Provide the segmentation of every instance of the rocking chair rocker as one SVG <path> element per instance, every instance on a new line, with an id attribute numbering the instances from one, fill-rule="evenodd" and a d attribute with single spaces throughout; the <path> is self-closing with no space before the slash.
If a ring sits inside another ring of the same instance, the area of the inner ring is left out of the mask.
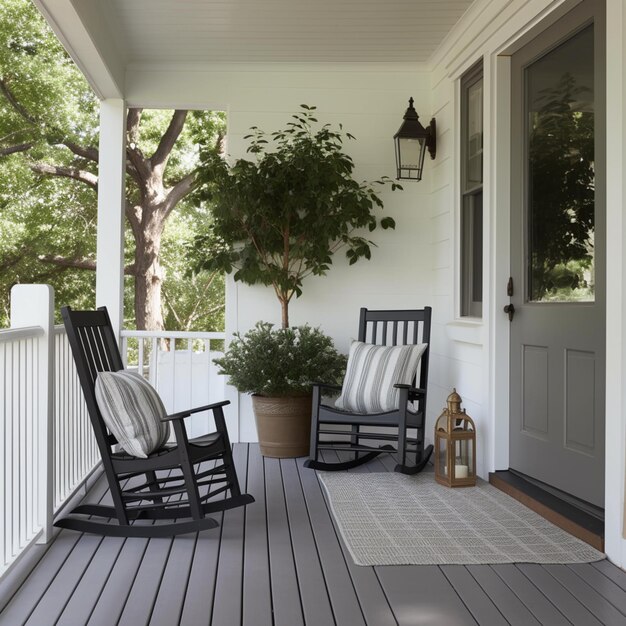
<path id="1" fill-rule="evenodd" d="M 118 537 L 166 537 L 213 528 L 219 525 L 209 514 L 255 502 L 252 496 L 241 493 L 233 461 L 223 410 L 228 401 L 220 402 L 167 416 L 161 420 L 172 423 L 177 444 L 167 444 L 142 459 L 111 448 L 118 442 L 106 426 L 96 400 L 95 384 L 98 373 L 123 371 L 123 364 L 106 308 L 102 307 L 95 311 L 72 311 L 70 307 L 63 307 L 62 314 L 113 502 L 113 506 L 90 504 L 79 505 L 67 516 L 56 521 L 55 526 L 78 531 Z M 183 419 L 201 411 L 212 411 L 217 431 L 189 441 Z M 152 524 L 132 523 L 138 520 L 158 521 Z M 227 493 L 229 497 L 214 499 Z M 172 520 L 164 524 L 158 520 Z"/>
<path id="2" fill-rule="evenodd" d="M 429 351 L 429 345 L 422 354 L 419 367 L 419 387 L 414 378 L 411 384 L 394 384 L 398 391 L 398 404 L 394 410 L 377 413 L 351 412 L 323 403 L 322 390 L 341 391 L 341 387 L 317 383 L 313 388 L 313 409 L 311 435 L 310 458 L 303 464 L 309 468 L 330 471 L 347 470 L 368 462 L 381 453 L 395 454 L 397 459 L 395 471 L 407 474 L 416 474 L 424 468 L 432 453 L 433 445 L 424 447 L 424 432 L 426 409 Z M 361 308 L 358 341 L 382 346 L 400 346 L 428 344 L 430 340 L 431 308 L 427 307 L 421 310 L 373 311 Z M 320 461 L 320 451 L 332 451 L 353 455 L 352 459 L 336 462 Z M 393 432 L 363 432 L 360 427 L 393 427 Z M 388 441 L 396 443 L 376 446 L 364 445 L 361 441 Z M 407 463 L 407 454 L 416 455 L 414 464 Z M 342 440 L 326 440 L 320 436 L 329 437 L 343 436 Z M 416 437 L 408 437 L 407 429 L 415 429 Z M 417 411 L 409 408 L 409 402 L 417 402 Z"/>

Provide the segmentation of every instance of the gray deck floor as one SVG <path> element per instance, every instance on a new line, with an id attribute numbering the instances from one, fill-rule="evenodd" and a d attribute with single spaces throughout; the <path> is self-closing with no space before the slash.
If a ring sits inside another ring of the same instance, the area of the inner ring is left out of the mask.
<path id="1" fill-rule="evenodd" d="M 235 455 L 242 486 L 257 499 L 254 505 L 220 514 L 220 529 L 169 539 L 131 539 L 107 538 L 62 531 L 0 616 L 0 625 L 138 625 L 232 626 L 364 625 L 405 625 L 449 626 L 475 624 L 487 625 L 578 624 L 582 626 L 605 624 L 626 625 L 626 573 L 605 561 L 584 565 L 408 566 L 362 567 L 353 564 L 334 526 L 314 471 L 302 468 L 303 459 L 262 459 L 257 445 L 236 444 Z M 103 481 L 99 481 L 86 497 L 94 502 L 108 497 Z M 359 471 L 388 471 L 387 461 L 374 461 Z"/>

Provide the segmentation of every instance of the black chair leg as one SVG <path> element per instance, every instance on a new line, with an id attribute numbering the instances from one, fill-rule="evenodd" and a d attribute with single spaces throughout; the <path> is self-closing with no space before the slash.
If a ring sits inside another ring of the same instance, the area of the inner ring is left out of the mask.
<path id="1" fill-rule="evenodd" d="M 352 434 L 350 439 L 351 441 L 351 445 L 355 446 L 359 445 L 360 424 L 351 424 L 351 430 Z M 356 461 L 359 457 L 359 451 L 354 451 L 354 458 Z"/>
<path id="2" fill-rule="evenodd" d="M 237 497 L 241 495 L 241 491 L 236 472 L 232 455 L 232 450 L 228 434 L 224 413 L 222 407 L 217 407 L 213 412 L 213 416 L 215 421 L 217 430 L 221 433 L 224 447 L 223 457 L 224 469 L 228 483 L 231 497 Z"/>
<path id="3" fill-rule="evenodd" d="M 309 459 L 316 462 L 318 457 L 319 432 L 319 409 L 321 398 L 321 390 L 319 386 L 314 385 L 312 395 L 312 412 Z"/>
<path id="4" fill-rule="evenodd" d="M 194 520 L 201 520 L 204 516 L 201 503 L 199 491 L 193 467 L 188 453 L 189 445 L 185 427 L 181 420 L 175 420 L 173 424 L 178 450 L 180 465 L 188 497 L 191 515 Z"/>
<path id="5" fill-rule="evenodd" d="M 155 471 L 150 471 L 145 473 L 146 479 L 149 484 L 149 489 L 153 491 L 159 491 L 161 488 L 158 482 Z M 164 498 L 156 496 L 151 498 L 152 501 L 156 503 L 162 503 Z"/>

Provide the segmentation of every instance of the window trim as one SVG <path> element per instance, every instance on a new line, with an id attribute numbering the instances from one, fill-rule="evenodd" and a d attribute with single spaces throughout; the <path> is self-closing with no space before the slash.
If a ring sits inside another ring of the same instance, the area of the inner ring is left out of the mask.
<path id="1" fill-rule="evenodd" d="M 484 71 L 482 58 L 460 77 L 460 187 L 459 242 L 459 283 L 460 309 L 459 313 L 461 318 L 482 318 L 483 298 L 483 269 L 484 243 L 482 233 L 482 226 L 484 218 L 483 209 L 484 163 L 483 155 L 484 145 Z M 469 90 L 480 81 L 482 85 L 482 96 L 481 111 L 482 116 L 480 156 L 481 160 L 480 175 L 482 181 L 478 184 L 468 184 L 467 178 L 468 160 L 468 141 L 466 134 L 469 122 Z M 477 232 L 475 222 L 478 206 L 477 199 L 480 195 L 480 223 L 478 224 L 480 232 L 480 262 L 475 262 L 476 251 L 474 246 L 476 242 L 474 236 Z M 480 300 L 472 300 L 473 288 L 478 270 L 481 288 Z"/>

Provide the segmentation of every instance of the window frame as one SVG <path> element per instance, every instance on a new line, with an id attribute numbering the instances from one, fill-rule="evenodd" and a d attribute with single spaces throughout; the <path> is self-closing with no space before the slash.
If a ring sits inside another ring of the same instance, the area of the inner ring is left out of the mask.
<path id="1" fill-rule="evenodd" d="M 483 255 L 484 251 L 483 232 L 484 136 L 484 72 L 482 58 L 460 77 L 460 211 L 459 237 L 460 314 L 462 318 L 482 318 L 483 290 Z M 471 156 L 468 136 L 470 113 L 470 90 L 480 83 L 480 147 Z M 469 164 L 470 156 L 476 157 L 480 157 L 480 181 L 468 179 Z"/>

